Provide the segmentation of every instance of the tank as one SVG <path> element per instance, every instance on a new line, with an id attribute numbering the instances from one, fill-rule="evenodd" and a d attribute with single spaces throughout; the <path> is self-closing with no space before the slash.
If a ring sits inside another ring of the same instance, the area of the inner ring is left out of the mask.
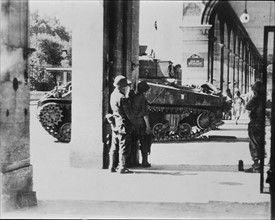
<path id="1" fill-rule="evenodd" d="M 61 142 L 70 142 L 71 136 L 71 99 L 72 87 L 71 82 L 59 86 L 55 87 L 56 88 L 47 93 L 38 101 L 37 116 L 41 124 L 46 131 L 51 135 Z"/>
<path id="2" fill-rule="evenodd" d="M 150 90 L 145 95 L 149 104 L 149 114 L 153 137 L 154 142 L 161 142 L 178 141 L 191 140 L 202 136 L 207 132 L 223 124 L 222 116 L 224 105 L 224 96 L 211 84 L 207 83 L 200 85 L 182 85 L 181 80 L 181 65 L 175 65 L 174 67 L 172 61 L 165 61 L 146 57 L 146 58 L 140 58 L 139 65 L 139 81 L 146 81 L 150 87 Z"/>

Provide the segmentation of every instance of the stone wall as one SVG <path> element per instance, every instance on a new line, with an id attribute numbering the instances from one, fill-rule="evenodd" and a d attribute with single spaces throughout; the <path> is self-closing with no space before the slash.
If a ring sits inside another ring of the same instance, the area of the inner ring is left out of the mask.
<path id="1" fill-rule="evenodd" d="M 14 1 L 3 0 L 1 3 L 1 64 L 0 87 L 0 135 L 1 174 L 2 192 L 1 197 L 3 210 L 7 210 L 13 208 L 36 205 L 37 204 L 35 192 L 33 192 L 33 171 L 30 162 L 30 149 L 29 126 L 29 92 L 30 90 L 28 80 L 27 60 L 28 50 L 28 0 Z"/>

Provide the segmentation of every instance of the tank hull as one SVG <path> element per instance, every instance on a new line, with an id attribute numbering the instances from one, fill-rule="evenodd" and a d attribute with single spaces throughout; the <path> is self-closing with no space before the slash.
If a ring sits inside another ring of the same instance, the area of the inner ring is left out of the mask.
<path id="1" fill-rule="evenodd" d="M 70 83 L 56 90 L 51 91 L 44 96 L 38 103 L 37 113 L 37 117 L 40 122 L 42 126 L 48 133 L 61 142 L 70 142 L 71 136 L 71 103 L 72 105 L 71 96 L 71 88 Z"/>
<path id="2" fill-rule="evenodd" d="M 179 83 L 181 78 L 181 72 L 177 71 L 171 67 L 171 61 L 161 61 L 155 59 L 151 60 L 140 60 L 140 81 L 146 81 L 150 88 L 150 90 L 145 95 L 149 105 L 149 115 L 153 136 L 153 140 L 157 142 L 182 141 L 186 141 L 201 137 L 207 132 L 223 124 L 222 117 L 224 102 L 224 98 L 212 85 L 207 83 L 199 86 L 194 86 L 182 85 Z"/>

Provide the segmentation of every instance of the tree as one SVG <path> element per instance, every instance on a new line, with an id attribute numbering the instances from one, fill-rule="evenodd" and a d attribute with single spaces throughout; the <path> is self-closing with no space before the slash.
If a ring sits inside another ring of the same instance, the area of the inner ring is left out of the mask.
<path id="1" fill-rule="evenodd" d="M 31 68 L 30 69 L 30 74 L 31 88 L 34 90 L 41 90 L 43 86 L 43 91 L 49 90 L 53 88 L 55 83 L 56 83 L 54 77 L 53 77 L 45 71 L 45 67 L 59 67 L 62 59 L 62 50 L 68 50 L 68 59 L 71 66 L 71 33 L 67 31 L 65 27 L 61 25 L 59 21 L 56 17 L 52 18 L 48 17 L 41 17 L 37 11 L 36 11 L 30 15 L 30 46 L 36 50 L 34 53 L 32 53 L 29 59 Z M 47 88 L 46 84 L 49 84 Z"/>
<path id="2" fill-rule="evenodd" d="M 31 36 L 41 34 L 47 34 L 53 36 L 57 36 L 63 41 L 67 41 L 68 43 L 71 39 L 71 34 L 67 31 L 65 27 L 60 24 L 60 22 L 57 17 L 52 18 L 48 17 L 40 17 L 38 11 L 36 11 L 30 15 L 30 34 Z"/>

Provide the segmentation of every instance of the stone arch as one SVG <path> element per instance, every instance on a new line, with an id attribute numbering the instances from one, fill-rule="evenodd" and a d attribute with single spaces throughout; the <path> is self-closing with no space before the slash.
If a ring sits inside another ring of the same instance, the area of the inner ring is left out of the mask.
<path id="1" fill-rule="evenodd" d="M 220 36 L 220 42 L 225 45 L 221 49 L 221 53 L 220 72 L 221 76 L 220 77 L 220 89 L 228 85 L 227 83 L 223 84 L 227 77 L 228 71 L 226 63 L 227 61 L 228 55 L 226 50 L 231 50 L 231 55 L 236 57 L 231 59 L 235 65 L 232 72 L 239 74 L 239 77 L 245 78 L 245 80 L 240 80 L 239 78 L 236 80 L 238 85 L 244 87 L 243 91 L 247 91 L 248 78 L 251 70 L 256 73 L 255 79 L 260 76 L 259 69 L 260 69 L 259 65 L 255 65 L 255 70 L 251 67 L 249 67 L 247 62 L 248 57 L 243 53 L 246 53 L 242 51 L 240 56 L 239 50 L 237 50 L 237 45 L 235 51 L 234 50 L 235 47 L 231 46 L 232 42 L 226 40 L 230 40 L 230 37 L 226 38 L 226 33 L 230 34 L 233 29 L 233 39 L 235 33 L 239 40 L 237 44 L 241 41 L 245 41 L 250 51 L 260 63 L 262 59 L 261 54 L 257 50 L 257 49 L 247 33 L 244 26 L 239 20 L 238 16 L 228 1 L 214 0 L 203 1 L 205 6 L 202 14 L 201 21 L 201 25 L 209 25 L 216 26 L 215 22 L 219 20 L 221 24 L 220 33 L 221 34 L 217 35 L 218 30 L 215 26 L 213 32 L 209 32 L 209 39 L 215 37 Z M 218 40 L 217 38 L 214 44 L 213 42 L 209 42 L 209 47 L 210 59 L 208 60 L 212 62 L 216 62 L 210 60 L 214 55 L 210 56 L 215 49 L 215 44 Z M 214 79 L 215 71 L 215 64 L 209 66 L 209 71 L 208 75 L 212 75 Z M 224 31 L 225 27 L 230 31 Z M 244 46 L 240 47 L 244 49 Z"/>
<path id="2" fill-rule="evenodd" d="M 212 0 L 208 1 L 205 5 L 205 8 L 202 14 L 201 23 L 202 24 L 210 24 L 211 15 L 213 14 L 213 11 L 216 7 L 219 2 L 219 0 L 215 0 L 211 1 Z"/>

